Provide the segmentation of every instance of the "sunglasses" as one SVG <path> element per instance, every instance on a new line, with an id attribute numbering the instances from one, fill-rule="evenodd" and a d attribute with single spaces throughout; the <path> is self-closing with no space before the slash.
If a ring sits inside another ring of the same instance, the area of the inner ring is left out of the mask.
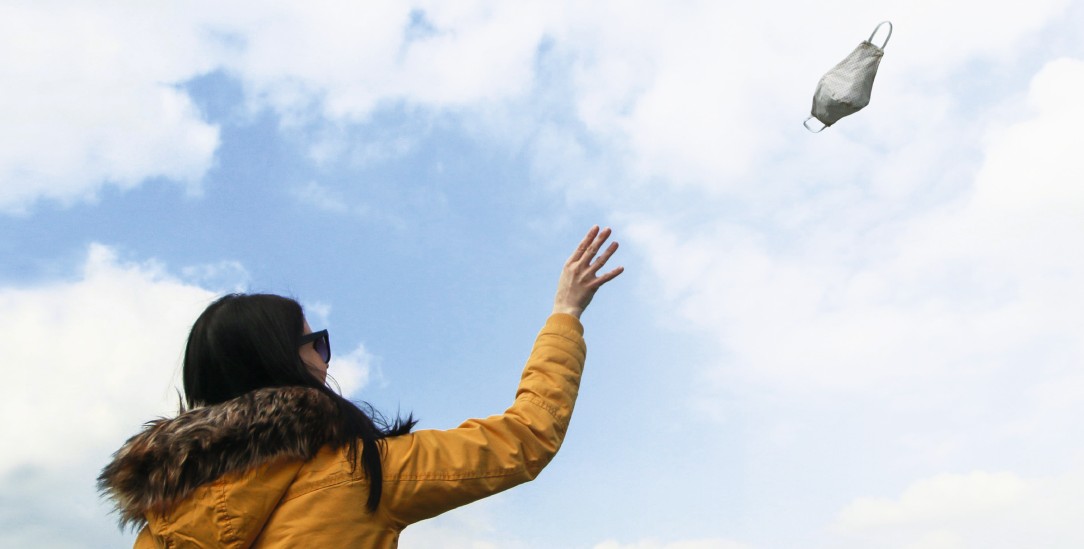
<path id="1" fill-rule="evenodd" d="M 331 353 L 328 331 L 326 329 L 302 336 L 299 340 L 298 347 L 303 346 L 312 342 L 314 348 L 325 363 L 330 363 Z"/>

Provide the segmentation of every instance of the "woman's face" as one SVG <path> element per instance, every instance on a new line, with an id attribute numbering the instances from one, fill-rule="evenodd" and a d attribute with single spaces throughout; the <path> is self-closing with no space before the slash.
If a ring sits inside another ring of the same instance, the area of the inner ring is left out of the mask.
<path id="1" fill-rule="evenodd" d="M 299 349 L 299 353 L 301 358 L 314 376 L 322 383 L 326 382 L 327 372 L 329 367 L 327 363 L 323 361 L 320 355 L 316 350 L 312 343 L 303 345 Z M 306 319 L 303 326 L 303 336 L 313 332 Z"/>

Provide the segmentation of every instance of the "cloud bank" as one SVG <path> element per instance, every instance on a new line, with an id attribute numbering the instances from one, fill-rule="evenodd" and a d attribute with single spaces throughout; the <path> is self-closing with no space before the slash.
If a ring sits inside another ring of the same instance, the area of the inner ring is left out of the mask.
<path id="1" fill-rule="evenodd" d="M 917 481 L 909 486 L 896 498 L 859 498 L 841 510 L 832 528 L 848 543 L 847 547 L 868 547 L 872 544 L 887 548 L 930 549 L 951 549 L 973 547 L 1004 549 L 1032 546 L 1040 547 L 1074 547 L 1084 543 L 1084 530 L 1076 519 L 1084 501 L 1081 495 L 1083 477 L 1079 469 L 1066 475 L 1029 478 L 1006 472 L 993 473 L 980 471 L 959 475 L 942 475 Z"/>
<path id="2" fill-rule="evenodd" d="M 8 381 L 0 390 L 0 415 L 4 416 L 7 448 L 0 460 L 0 475 L 6 488 L 0 501 L 0 543 L 7 546 L 54 546 L 117 545 L 119 533 L 96 496 L 94 480 L 112 452 L 145 421 L 175 412 L 178 402 L 177 385 L 184 342 L 192 321 L 214 297 L 214 293 L 171 276 L 155 262 L 132 263 L 120 260 L 116 251 L 104 245 L 92 244 L 79 274 L 71 280 L 58 280 L 26 286 L 0 288 L 0 360 Z"/>

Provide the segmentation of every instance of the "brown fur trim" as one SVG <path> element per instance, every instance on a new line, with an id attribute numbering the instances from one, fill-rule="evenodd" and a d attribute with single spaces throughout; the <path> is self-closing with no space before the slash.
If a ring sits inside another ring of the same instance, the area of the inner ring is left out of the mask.
<path id="1" fill-rule="evenodd" d="M 336 406 L 331 399 L 316 389 L 297 387 L 259 389 L 221 404 L 194 409 L 170 419 L 159 419 L 145 424 L 143 431 L 129 439 L 113 456 L 113 461 L 105 467 L 98 478 L 99 492 L 113 501 L 119 514 L 121 527 L 143 527 L 146 513 L 164 513 L 199 487 L 228 473 L 242 471 L 271 460 L 282 458 L 307 460 L 336 435 Z"/>

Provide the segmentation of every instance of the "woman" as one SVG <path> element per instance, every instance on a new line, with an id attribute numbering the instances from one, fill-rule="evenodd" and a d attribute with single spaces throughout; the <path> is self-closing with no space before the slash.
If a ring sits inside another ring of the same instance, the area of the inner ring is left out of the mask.
<path id="1" fill-rule="evenodd" d="M 561 446 L 576 398 L 586 351 L 579 318 L 598 288 L 624 271 L 621 267 L 597 275 L 618 247 L 615 241 L 597 256 L 611 232 L 593 227 L 567 261 L 559 279 L 553 312 L 540 333 L 526 366 L 513 405 L 501 415 L 466 422 L 454 430 L 409 432 L 415 421 L 397 419 L 390 427 L 325 386 L 330 347 L 326 331 L 312 332 L 296 301 L 270 295 L 230 295 L 211 304 L 194 323 L 186 348 L 183 376 L 188 410 L 171 419 L 154 420 L 120 449 L 99 477 L 99 488 L 116 503 L 122 525 L 141 528 L 135 547 L 395 547 L 404 527 L 535 478 Z"/>

